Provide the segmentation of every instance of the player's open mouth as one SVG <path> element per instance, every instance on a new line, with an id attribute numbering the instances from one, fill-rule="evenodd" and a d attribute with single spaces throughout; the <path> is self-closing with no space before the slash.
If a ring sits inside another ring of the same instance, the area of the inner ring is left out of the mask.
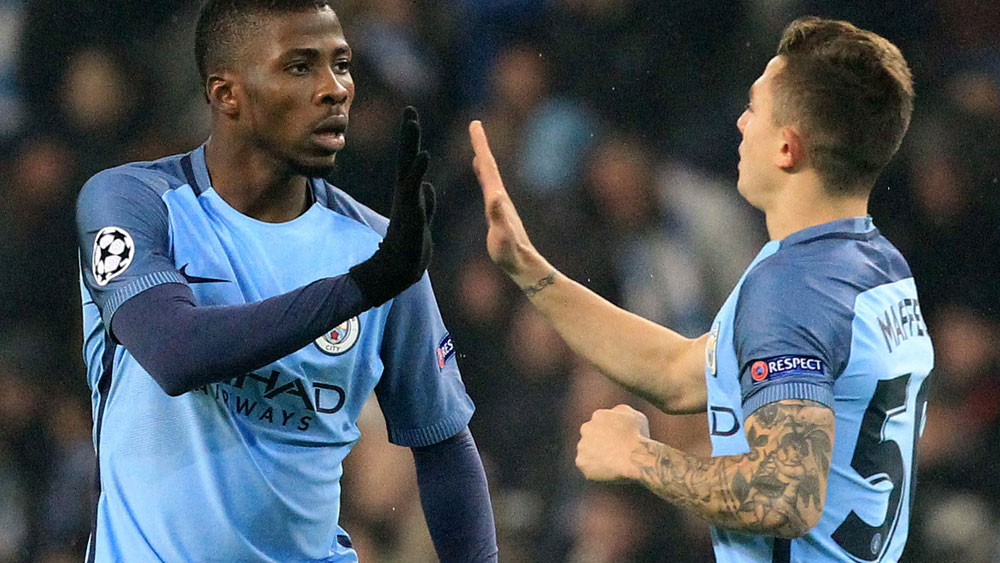
<path id="1" fill-rule="evenodd" d="M 348 117 L 339 115 L 330 117 L 319 124 L 313 131 L 313 137 L 317 143 L 324 148 L 334 151 L 342 150 L 346 144 L 345 134 L 348 124 Z"/>

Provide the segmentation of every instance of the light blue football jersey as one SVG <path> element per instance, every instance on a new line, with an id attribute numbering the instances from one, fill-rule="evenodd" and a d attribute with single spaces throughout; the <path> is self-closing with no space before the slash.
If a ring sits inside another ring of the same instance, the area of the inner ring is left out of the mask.
<path id="1" fill-rule="evenodd" d="M 347 321 L 304 348 L 252 373 L 171 398 L 122 346 L 116 344 L 106 330 L 118 306 L 142 291 L 162 283 L 187 283 L 201 306 L 251 303 L 290 291 L 324 277 L 340 275 L 375 252 L 388 221 L 322 180 L 310 180 L 315 203 L 300 217 L 280 225 L 261 222 L 235 211 L 212 189 L 202 149 L 150 163 L 131 164 L 102 172 L 85 184 L 78 201 L 78 224 L 81 240 L 84 351 L 92 397 L 100 492 L 87 561 L 228 561 L 357 561 L 347 533 L 338 526 L 342 461 L 360 436 L 356 422 L 364 401 L 375 392 L 394 444 L 411 447 L 431 445 L 457 434 L 467 425 L 474 410 L 456 367 L 454 348 L 442 322 L 427 276 L 391 301 Z M 269 338 L 265 322 L 258 337 Z"/>
<path id="2" fill-rule="evenodd" d="M 785 563 L 897 561 L 905 545 L 916 478 L 917 441 L 921 433 L 926 404 L 927 377 L 933 365 L 933 349 L 921 314 L 914 281 L 904 258 L 876 229 L 869 218 L 850 218 L 812 227 L 765 245 L 720 310 L 712 326 L 706 358 L 707 411 L 714 456 L 738 455 L 750 451 L 743 426 L 745 419 L 762 406 L 785 399 L 807 399 L 829 406 L 835 413 L 835 435 L 824 510 L 818 525 L 803 537 L 792 540 L 744 534 L 712 528 L 715 556 L 720 563 L 738 562 Z"/>

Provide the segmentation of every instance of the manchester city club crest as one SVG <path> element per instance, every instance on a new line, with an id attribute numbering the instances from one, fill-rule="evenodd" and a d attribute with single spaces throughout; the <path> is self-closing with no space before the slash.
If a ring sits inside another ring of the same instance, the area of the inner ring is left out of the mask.
<path id="1" fill-rule="evenodd" d="M 331 355 L 340 355 L 350 350 L 357 342 L 360 332 L 360 323 L 358 317 L 353 317 L 322 336 L 315 341 L 316 346 L 325 353 Z"/>
<path id="2" fill-rule="evenodd" d="M 713 325 L 706 343 L 706 370 L 713 376 L 717 376 L 717 346 L 720 327 L 720 323 L 716 321 Z"/>

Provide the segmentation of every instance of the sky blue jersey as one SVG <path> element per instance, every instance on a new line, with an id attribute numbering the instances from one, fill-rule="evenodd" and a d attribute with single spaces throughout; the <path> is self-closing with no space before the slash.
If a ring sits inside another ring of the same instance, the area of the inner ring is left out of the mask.
<path id="1" fill-rule="evenodd" d="M 321 278 L 339 275 L 373 255 L 389 222 L 323 180 L 309 180 L 315 203 L 300 217 L 280 225 L 258 221 L 234 210 L 212 189 L 202 147 L 188 154 L 106 170 L 86 183 L 78 200 L 85 357 L 92 397 L 100 492 L 88 561 L 215 561 L 357 561 L 346 532 L 338 526 L 342 461 L 360 435 L 356 422 L 363 404 L 374 390 L 385 417 L 392 443 L 410 447 L 433 445 L 463 430 L 474 409 L 461 381 L 450 336 L 445 330 L 427 276 L 391 301 L 346 321 L 309 345 L 259 370 L 174 397 L 168 396 L 108 330 L 116 310 L 130 298 L 161 283 L 188 283 L 199 306 L 252 303 L 293 290 Z M 264 326 L 259 337 L 269 338 Z"/>
<path id="2" fill-rule="evenodd" d="M 709 426 L 714 456 L 738 455 L 750 451 L 743 426 L 747 417 L 764 405 L 787 399 L 807 399 L 828 406 L 835 414 L 835 435 L 824 510 L 817 526 L 801 538 L 790 540 L 712 529 L 714 548 L 718 562 L 842 562 L 897 561 L 905 545 L 916 477 L 916 445 L 923 426 L 927 377 L 933 365 L 933 350 L 921 312 L 914 281 L 903 256 L 875 229 L 870 218 L 849 218 L 811 227 L 764 246 L 719 312 L 711 329 L 706 360 Z"/>

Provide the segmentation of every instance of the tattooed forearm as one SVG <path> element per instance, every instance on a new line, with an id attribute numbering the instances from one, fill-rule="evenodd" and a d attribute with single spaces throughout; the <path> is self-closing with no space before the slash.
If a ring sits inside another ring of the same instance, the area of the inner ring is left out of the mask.
<path id="1" fill-rule="evenodd" d="M 641 451 L 634 452 L 632 460 L 641 470 L 643 484 L 659 496 L 692 510 L 714 525 L 741 531 L 786 537 L 799 537 L 817 522 L 824 506 L 827 478 L 832 450 L 834 421 L 831 409 L 809 401 L 787 400 L 762 407 L 745 422 L 750 452 L 742 455 L 711 458 L 696 458 L 652 440 L 646 440 Z"/>
<path id="2" fill-rule="evenodd" d="M 530 298 L 534 296 L 549 286 L 554 285 L 555 281 L 555 273 L 554 271 L 542 278 L 535 284 L 522 288 L 523 293 Z"/>

